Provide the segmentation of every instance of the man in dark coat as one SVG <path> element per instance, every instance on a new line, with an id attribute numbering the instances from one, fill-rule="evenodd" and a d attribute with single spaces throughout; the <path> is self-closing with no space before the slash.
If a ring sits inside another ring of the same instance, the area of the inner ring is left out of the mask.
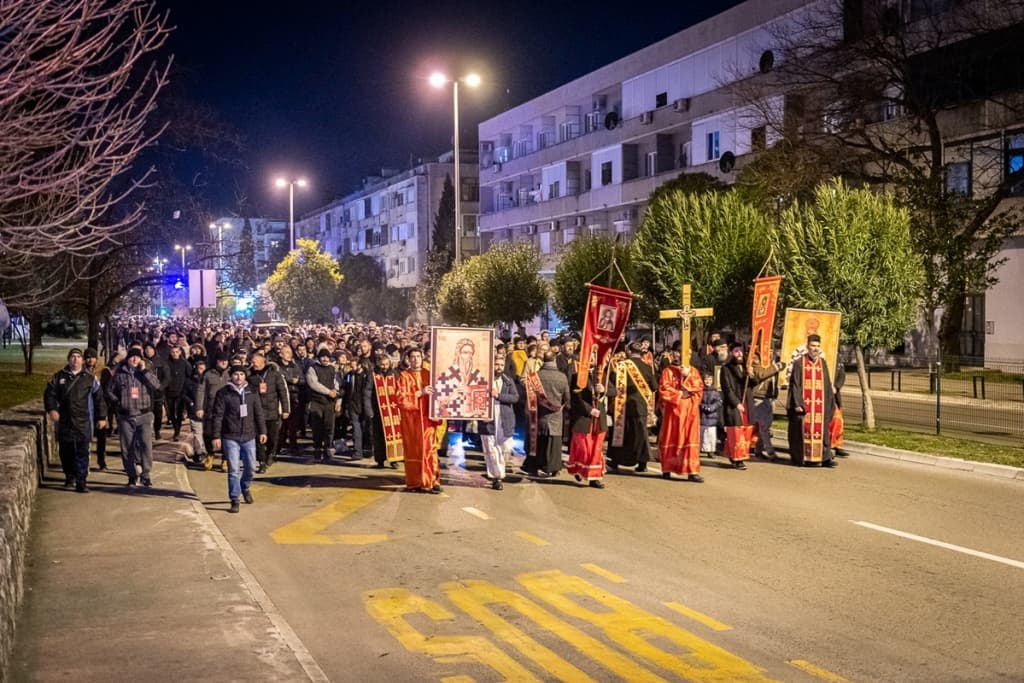
<path id="1" fill-rule="evenodd" d="M 255 442 L 266 443 L 266 426 L 263 413 L 262 402 L 257 394 L 247 387 L 247 369 L 240 364 L 231 369 L 229 383 L 217 392 L 212 411 L 213 445 L 215 449 L 222 447 L 228 464 L 228 488 L 231 514 L 240 511 L 239 499 L 243 497 L 247 504 L 253 503 L 250 487 L 255 467 Z"/>
<path id="2" fill-rule="evenodd" d="M 607 399 L 605 388 L 595 376 L 595 367 L 590 367 L 586 384 L 582 389 L 577 389 L 577 377 L 574 373 L 570 378 L 572 394 L 569 416 L 570 430 L 572 434 L 569 449 L 568 471 L 579 483 L 585 483 L 594 488 L 604 488 L 603 477 L 605 469 L 603 446 L 606 437 Z"/>
<path id="3" fill-rule="evenodd" d="M 88 492 L 86 484 L 89 466 L 89 447 L 95 427 L 106 428 L 106 405 L 98 379 L 84 368 L 83 353 L 78 349 L 70 349 L 67 358 L 67 365 L 52 376 L 44 391 L 44 406 L 50 419 L 53 423 L 59 447 L 60 460 L 65 477 L 65 488 L 75 487 L 77 492 Z"/>
<path id="4" fill-rule="evenodd" d="M 276 364 L 267 361 L 263 351 L 256 351 L 252 357 L 248 381 L 250 389 L 256 392 L 261 401 L 266 425 L 267 440 L 263 443 L 257 443 L 257 473 L 265 473 L 272 465 L 277 455 L 281 422 L 288 419 L 291 404 L 288 389 L 283 375 Z"/>
<path id="5" fill-rule="evenodd" d="M 507 462 L 512 452 L 512 444 L 515 426 L 514 406 L 519 401 L 519 393 L 515 381 L 509 376 L 505 374 L 506 358 L 503 354 L 495 355 L 494 366 L 494 378 L 492 384 L 492 396 L 494 400 L 494 420 L 489 422 L 480 421 L 478 425 L 488 476 L 491 480 L 493 489 L 502 491 Z"/>
<path id="6" fill-rule="evenodd" d="M 179 438 L 184 416 L 186 384 L 193 371 L 193 365 L 183 356 L 184 352 L 182 346 L 174 345 L 169 348 L 169 357 L 164 363 L 167 373 L 167 382 L 164 396 L 169 417 L 172 427 L 174 440 Z"/>
<path id="7" fill-rule="evenodd" d="M 555 476 L 560 471 L 562 464 L 561 452 L 562 448 L 563 410 L 567 408 L 571 400 L 568 379 L 557 367 L 555 353 L 548 349 L 541 358 L 542 365 L 536 373 L 528 373 L 524 378 L 528 391 L 533 391 L 537 397 L 537 440 L 536 453 L 528 455 L 521 468 L 529 474 L 539 474 L 542 470 L 546 476 Z M 539 381 L 540 389 L 536 386 Z"/>
<path id="8" fill-rule="evenodd" d="M 654 417 L 654 400 L 657 384 L 652 368 L 642 360 L 643 346 L 638 342 L 633 342 L 627 347 L 628 357 L 616 363 L 613 369 L 610 391 L 615 394 L 611 443 L 608 449 L 607 464 L 609 472 L 615 472 L 619 466 L 635 466 L 635 471 L 641 473 L 646 471 L 650 455 L 648 432 Z"/>

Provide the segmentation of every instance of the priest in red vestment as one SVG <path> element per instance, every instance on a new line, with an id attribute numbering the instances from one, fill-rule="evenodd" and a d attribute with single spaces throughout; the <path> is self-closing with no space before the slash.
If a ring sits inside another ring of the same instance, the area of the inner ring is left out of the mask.
<path id="1" fill-rule="evenodd" d="M 789 446 L 791 460 L 794 465 L 817 465 L 827 467 L 836 467 L 830 443 L 829 425 L 835 412 L 835 399 L 830 371 L 821 351 L 821 337 L 815 333 L 807 337 L 806 352 L 794 361 L 791 374 L 787 409 Z"/>
<path id="2" fill-rule="evenodd" d="M 663 478 L 670 479 L 673 473 L 686 476 L 689 481 L 700 483 L 704 481 L 700 473 L 700 405 L 703 394 L 704 384 L 699 372 L 691 366 L 681 366 L 681 353 L 677 342 L 670 353 L 670 364 L 662 370 L 659 383 L 659 398 L 661 406 L 661 427 L 658 439 L 659 454 Z"/>
<path id="3" fill-rule="evenodd" d="M 430 372 L 423 367 L 423 355 L 420 349 L 414 347 L 407 350 L 405 356 L 407 367 L 399 376 L 398 389 L 398 402 L 401 415 L 400 422 L 402 438 L 402 447 L 405 465 L 406 489 L 412 491 L 422 491 L 437 494 L 442 492 L 439 471 L 437 429 L 440 423 L 429 419 L 429 396 L 433 389 L 430 382 Z"/>

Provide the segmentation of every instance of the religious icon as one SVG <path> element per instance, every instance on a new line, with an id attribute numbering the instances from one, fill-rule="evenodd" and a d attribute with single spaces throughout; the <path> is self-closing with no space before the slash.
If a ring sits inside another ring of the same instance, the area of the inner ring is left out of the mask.
<path id="1" fill-rule="evenodd" d="M 597 329 L 604 331 L 615 331 L 617 312 L 614 306 L 604 305 L 599 306 L 599 315 L 597 323 Z"/>
<path id="2" fill-rule="evenodd" d="M 492 419 L 493 403 L 491 395 L 491 380 L 493 373 L 494 332 L 490 329 L 431 327 L 431 367 L 435 372 L 432 383 L 434 388 L 430 403 L 430 419 L 459 419 L 488 421 Z"/>
<path id="3" fill-rule="evenodd" d="M 837 364 L 840 335 L 841 313 L 833 311 L 823 311 L 791 308 L 787 308 L 785 313 L 783 337 L 781 352 L 782 359 L 788 362 L 798 351 L 806 347 L 806 339 L 809 334 L 819 334 L 822 341 L 822 351 L 834 379 Z M 780 386 L 786 386 L 786 379 L 783 375 L 780 380 Z"/>

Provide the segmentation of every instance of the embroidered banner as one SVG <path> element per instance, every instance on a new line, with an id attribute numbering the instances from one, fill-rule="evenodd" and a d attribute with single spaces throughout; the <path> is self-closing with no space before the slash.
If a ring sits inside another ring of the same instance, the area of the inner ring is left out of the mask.
<path id="1" fill-rule="evenodd" d="M 782 276 L 773 276 L 755 279 L 751 330 L 752 330 L 750 353 L 748 355 L 748 363 L 757 351 L 762 366 L 769 366 L 773 360 L 771 353 L 772 334 Z"/>
<path id="2" fill-rule="evenodd" d="M 386 451 L 386 461 L 391 462 L 403 460 L 403 450 L 400 423 L 400 415 L 397 395 L 398 385 L 398 378 L 393 374 L 383 375 L 373 372 L 373 378 L 378 406 L 380 414 Z"/>
<path id="3" fill-rule="evenodd" d="M 602 371 L 609 356 L 622 337 L 629 319 L 632 296 L 630 292 L 590 284 L 588 299 L 583 325 L 583 334 L 580 351 L 580 367 L 587 367 L 595 349 L 597 354 L 597 376 L 602 377 Z M 577 374 L 577 389 L 583 389 L 587 383 L 587 373 L 581 372 Z"/>

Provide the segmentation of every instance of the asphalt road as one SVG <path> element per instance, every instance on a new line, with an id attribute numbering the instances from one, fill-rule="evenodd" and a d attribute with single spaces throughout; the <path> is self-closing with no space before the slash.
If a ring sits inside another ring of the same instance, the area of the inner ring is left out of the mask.
<path id="1" fill-rule="evenodd" d="M 321 465 L 282 461 L 253 485 L 255 503 L 229 515 L 224 474 L 191 470 L 188 479 L 215 522 L 312 658 L 307 670 L 314 679 L 338 681 L 661 681 L 1024 681 L 1024 648 L 1020 640 L 1024 595 L 1024 488 L 1018 483 L 869 458 L 850 458 L 833 471 L 759 462 L 740 472 L 705 461 L 706 484 L 662 480 L 658 473 L 609 475 L 605 491 L 576 486 L 564 473 L 555 480 L 509 482 L 500 493 L 487 488 L 480 461 L 446 474 L 443 496 L 403 492 L 401 471 L 369 469 L 369 463 Z"/>

